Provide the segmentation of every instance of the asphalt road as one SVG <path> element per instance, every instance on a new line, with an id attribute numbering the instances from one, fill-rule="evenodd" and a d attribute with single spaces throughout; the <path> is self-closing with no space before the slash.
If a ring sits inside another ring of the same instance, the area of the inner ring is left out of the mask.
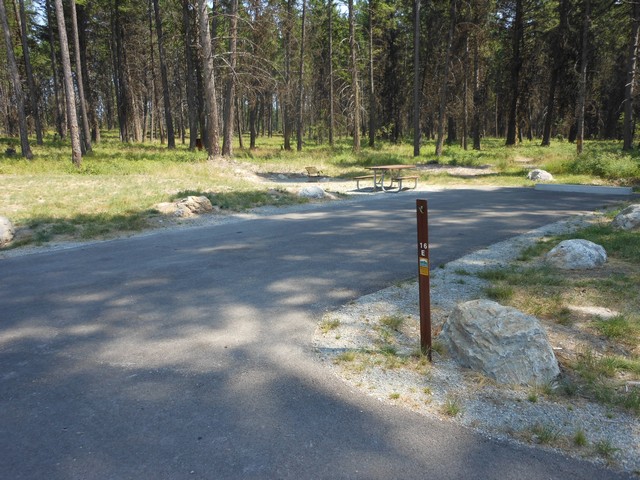
<path id="1" fill-rule="evenodd" d="M 455 425 L 426 418 L 397 407 L 381 404 L 344 384 L 320 366 L 309 344 L 321 312 L 416 274 L 415 193 L 380 195 L 224 225 L 162 232 L 57 251 L 0 260 L 0 479 L 344 479 L 594 479 L 623 478 L 611 471 L 553 453 L 496 442 Z M 620 199 L 517 189 L 451 190 L 418 195 L 429 200 L 432 265 L 448 262 L 473 250 L 579 212 L 590 211 Z"/>

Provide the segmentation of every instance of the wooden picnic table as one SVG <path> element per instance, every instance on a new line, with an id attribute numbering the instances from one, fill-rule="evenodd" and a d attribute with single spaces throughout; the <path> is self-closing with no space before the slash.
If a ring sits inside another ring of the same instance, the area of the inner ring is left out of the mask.
<path id="1" fill-rule="evenodd" d="M 402 170 L 415 169 L 416 165 L 395 164 L 393 165 L 384 165 L 368 167 L 366 168 L 374 172 L 373 179 L 373 183 L 374 191 L 378 189 L 378 187 L 384 191 L 392 189 L 394 183 L 398 183 L 398 190 L 402 190 L 402 184 L 403 180 L 414 180 L 415 182 L 413 189 L 417 187 L 417 176 L 400 176 L 399 174 Z M 385 175 L 389 175 L 390 181 L 388 187 L 384 186 Z"/>

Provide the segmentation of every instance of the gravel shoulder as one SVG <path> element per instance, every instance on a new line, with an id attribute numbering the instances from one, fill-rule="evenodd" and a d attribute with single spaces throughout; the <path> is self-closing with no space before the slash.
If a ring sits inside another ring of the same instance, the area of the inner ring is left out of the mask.
<path id="1" fill-rule="evenodd" d="M 452 421 L 481 432 L 490 437 L 552 449 L 640 476 L 640 422 L 633 415 L 591 402 L 577 395 L 570 397 L 549 394 L 543 390 L 523 387 L 503 388 L 481 375 L 462 368 L 444 355 L 434 352 L 433 365 L 419 355 L 419 299 L 417 282 L 410 281 L 366 296 L 322 317 L 314 336 L 313 345 L 322 363 L 333 371 L 337 378 L 384 402 L 444 421 Z M 451 311 L 460 302 L 481 298 L 488 283 L 473 274 L 482 270 L 504 267 L 515 260 L 521 250 L 546 236 L 572 232 L 595 220 L 597 215 L 590 215 L 555 223 L 473 253 L 432 271 L 431 286 L 432 324 L 436 336 Z M 569 330 L 546 325 L 556 355 L 570 354 L 580 347 L 580 340 Z M 389 318 L 402 318 L 402 326 L 395 331 L 388 328 Z M 576 446 L 574 440 L 578 432 L 583 432 L 587 445 Z"/>

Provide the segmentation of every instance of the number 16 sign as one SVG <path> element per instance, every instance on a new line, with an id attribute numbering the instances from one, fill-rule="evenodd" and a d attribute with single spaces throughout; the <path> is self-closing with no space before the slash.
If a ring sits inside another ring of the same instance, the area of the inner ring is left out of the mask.
<path id="1" fill-rule="evenodd" d="M 420 307 L 420 343 L 422 353 L 428 356 L 429 361 L 432 361 L 431 311 L 430 310 L 430 272 L 428 226 L 428 215 L 427 200 L 416 199 L 417 223 L 417 229 L 419 281 Z"/>

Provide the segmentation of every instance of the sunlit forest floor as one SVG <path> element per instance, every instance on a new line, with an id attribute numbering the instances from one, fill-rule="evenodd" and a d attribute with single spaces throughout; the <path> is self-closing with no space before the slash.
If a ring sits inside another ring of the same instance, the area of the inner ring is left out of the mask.
<path id="1" fill-rule="evenodd" d="M 483 138 L 481 151 L 463 149 L 460 145 L 447 145 L 439 160 L 435 155 L 435 142 L 423 142 L 420 156 L 414 158 L 412 142 L 396 144 L 380 142 L 374 147 L 363 146 L 361 153 L 354 154 L 350 139 L 338 139 L 335 148 L 307 141 L 301 152 L 284 150 L 282 136 L 259 137 L 256 149 L 241 148 L 236 143 L 233 158 L 208 161 L 205 151 L 191 151 L 179 141 L 176 149 L 170 151 L 161 142 L 121 143 L 116 132 L 104 132 L 100 143 L 94 144 L 92 152 L 84 156 L 80 169 L 72 165 L 69 143 L 47 135 L 43 146 L 32 144 L 34 159 L 30 161 L 20 157 L 16 138 L 0 138 L 0 176 L 3 188 L 0 194 L 0 215 L 8 217 L 18 228 L 21 236 L 14 246 L 63 239 L 84 239 L 101 238 L 149 228 L 157 215 L 154 205 L 192 195 L 205 195 L 222 211 L 241 211 L 264 205 L 285 205 L 308 201 L 298 197 L 294 189 L 277 182 L 277 178 L 305 182 L 305 166 L 316 166 L 328 179 L 354 183 L 353 177 L 369 174 L 368 166 L 387 164 L 429 164 L 430 168 L 418 170 L 420 185 L 438 186 L 467 185 L 534 186 L 526 175 L 533 167 L 550 171 L 558 183 L 640 186 L 640 152 L 622 153 L 621 142 L 590 141 L 585 143 L 585 151 L 580 157 L 575 154 L 575 145 L 566 141 L 554 141 L 550 147 L 540 147 L 540 141 L 526 142 L 510 148 L 504 146 L 504 139 Z M 18 149 L 18 155 L 7 155 L 8 148 Z"/>

